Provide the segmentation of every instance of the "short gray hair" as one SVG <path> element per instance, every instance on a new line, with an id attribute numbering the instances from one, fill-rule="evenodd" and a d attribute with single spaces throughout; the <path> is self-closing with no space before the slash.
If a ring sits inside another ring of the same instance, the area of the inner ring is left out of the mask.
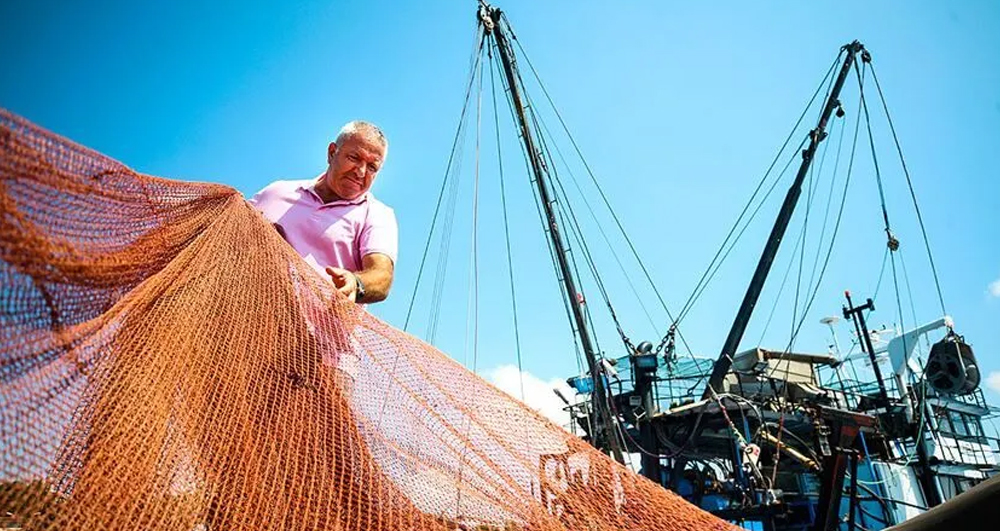
<path id="1" fill-rule="evenodd" d="M 388 149 L 388 142 L 383 132 L 375 125 L 367 121 L 355 120 L 349 122 L 342 127 L 336 138 L 336 143 L 339 145 L 348 138 L 353 137 L 360 137 L 377 142 L 383 149 L 386 153 Z"/>

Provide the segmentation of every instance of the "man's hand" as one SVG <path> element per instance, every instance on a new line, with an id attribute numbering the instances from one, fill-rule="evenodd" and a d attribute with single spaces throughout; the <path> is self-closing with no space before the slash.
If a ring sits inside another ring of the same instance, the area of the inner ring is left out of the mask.
<path id="1" fill-rule="evenodd" d="M 338 291 L 347 297 L 351 302 L 355 302 L 357 293 L 357 280 L 354 273 L 345 269 L 333 267 L 327 267 L 326 271 L 332 278 L 334 284 Z"/>
<path id="2" fill-rule="evenodd" d="M 353 302 L 369 304 L 385 300 L 392 285 L 394 264 L 389 257 L 381 253 L 369 253 L 362 258 L 362 270 L 355 272 L 335 267 L 327 267 L 326 271 L 330 276 L 337 290 Z M 358 285 L 359 281 L 364 284 L 364 292 L 362 300 L 358 301 Z"/>

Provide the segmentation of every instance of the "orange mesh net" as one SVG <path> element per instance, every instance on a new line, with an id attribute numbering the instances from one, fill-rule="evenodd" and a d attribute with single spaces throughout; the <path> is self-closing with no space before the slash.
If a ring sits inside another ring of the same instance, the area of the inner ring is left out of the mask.
<path id="1" fill-rule="evenodd" d="M 384 323 L 335 294 L 330 283 L 315 273 L 235 190 L 221 185 L 172 181 L 143 175 L 0 109 L 0 516 L 7 526 L 29 529 L 300 530 L 642 530 L 727 529 L 731 526 L 623 468 L 424 343 Z"/>

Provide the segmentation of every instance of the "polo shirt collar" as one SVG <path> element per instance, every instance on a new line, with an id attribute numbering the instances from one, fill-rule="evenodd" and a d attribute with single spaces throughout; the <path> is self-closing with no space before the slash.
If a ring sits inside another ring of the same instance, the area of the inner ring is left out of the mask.
<path id="1" fill-rule="evenodd" d="M 300 184 L 299 189 L 310 194 L 319 202 L 321 206 L 335 206 L 356 205 L 361 204 L 367 201 L 371 195 L 370 191 L 367 191 L 358 197 L 352 200 L 339 199 L 331 202 L 325 202 L 315 190 L 315 186 L 318 182 L 318 178 L 301 185 Z"/>

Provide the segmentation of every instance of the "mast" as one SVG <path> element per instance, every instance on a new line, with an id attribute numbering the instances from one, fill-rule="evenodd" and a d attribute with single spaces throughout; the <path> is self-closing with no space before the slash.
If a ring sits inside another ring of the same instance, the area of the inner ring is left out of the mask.
<path id="1" fill-rule="evenodd" d="M 813 160 L 819 144 L 827 135 L 825 130 L 830 117 L 839 104 L 839 96 L 851 67 L 856 59 L 856 54 L 864 49 L 861 43 L 855 41 L 842 47 L 847 53 L 839 73 L 828 97 L 816 128 L 810 131 L 810 143 L 802 154 L 803 159 L 795 179 L 786 196 L 743 300 L 709 379 L 703 398 L 710 398 L 714 392 L 718 392 L 723 379 L 728 372 L 759 297 L 793 213 L 801 192 L 802 184 Z"/>
<path id="2" fill-rule="evenodd" d="M 494 35 L 507 86 L 510 93 L 522 140 L 529 160 L 548 228 L 548 233 L 561 277 L 564 294 L 567 298 L 582 349 L 586 357 L 593 384 L 592 405 L 599 422 L 592 424 L 592 441 L 598 448 L 605 442 L 618 462 L 624 461 L 615 431 L 616 424 L 609 407 L 607 390 L 604 384 L 594 345 L 591 339 L 577 288 L 562 240 L 553 205 L 554 201 L 548 189 L 548 170 L 537 147 L 525 110 L 526 106 L 522 98 L 522 90 L 512 47 L 501 22 L 502 11 L 481 1 L 478 14 L 487 34 Z M 607 434 L 606 438 L 601 436 L 599 426 L 603 426 Z"/>
<path id="3" fill-rule="evenodd" d="M 868 298 L 866 303 L 860 306 L 854 306 L 849 291 L 845 291 L 845 296 L 847 300 L 847 306 L 843 306 L 843 316 L 852 320 L 855 326 L 860 343 L 862 351 L 867 353 L 872 364 L 873 371 L 875 375 L 879 389 L 879 393 L 880 407 L 888 405 L 889 398 L 884 379 L 882 375 L 871 339 L 863 312 L 865 310 L 874 311 L 874 305 L 872 299 Z"/>

